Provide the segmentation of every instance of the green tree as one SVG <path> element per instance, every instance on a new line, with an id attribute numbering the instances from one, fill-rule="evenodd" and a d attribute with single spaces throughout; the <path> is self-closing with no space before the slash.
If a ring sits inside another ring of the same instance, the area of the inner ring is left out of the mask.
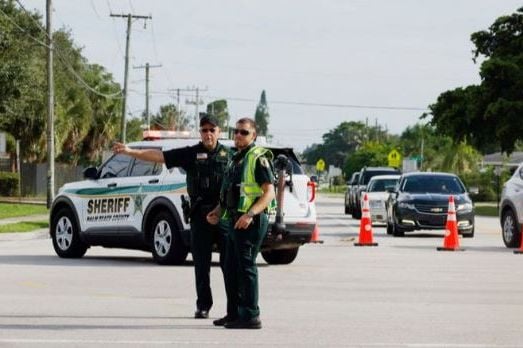
<path id="1" fill-rule="evenodd" d="M 347 156 L 343 167 L 343 171 L 347 179 L 355 172 L 358 171 L 365 166 L 387 166 L 387 156 L 392 148 L 389 144 L 374 142 L 366 142 L 363 146 Z"/>
<path id="2" fill-rule="evenodd" d="M 347 154 L 353 153 L 358 148 L 367 140 L 367 128 L 363 122 L 350 122 L 343 122 L 334 129 L 323 135 L 323 144 L 314 145 L 306 149 L 303 154 L 304 157 L 308 163 L 314 163 L 321 158 L 325 160 L 327 164 L 334 165 L 338 167 L 342 167 L 346 158 Z"/>
<path id="3" fill-rule="evenodd" d="M 160 106 L 158 113 L 152 115 L 151 120 L 151 129 L 177 130 L 182 131 L 190 129 L 191 120 L 186 116 L 184 112 L 177 110 L 176 105 L 171 103 L 164 105 Z"/>
<path id="4" fill-rule="evenodd" d="M 442 93 L 434 104 L 430 105 L 430 114 L 423 117 L 431 117 L 431 122 L 441 134 L 449 135 L 457 143 L 465 141 L 483 152 L 489 152 L 497 148 L 509 153 L 514 150 L 518 140 L 523 140 L 523 124 L 520 120 L 523 113 L 523 34 L 523 8 L 519 8 L 513 15 L 500 17 L 486 30 L 471 34 L 471 40 L 476 47 L 473 58 L 475 62 L 479 56 L 486 57 L 480 68 L 481 84 L 458 88 Z"/>
<path id="5" fill-rule="evenodd" d="M 211 115 L 217 118 L 219 122 L 219 125 L 222 130 L 226 130 L 228 126 L 229 116 L 228 110 L 227 101 L 223 99 L 219 100 L 215 100 L 207 105 L 207 114 Z"/>
<path id="6" fill-rule="evenodd" d="M 54 63 L 55 103 L 55 153 L 59 161 L 74 164 L 93 161 L 99 159 L 101 151 L 113 140 L 117 130 L 119 106 L 122 100 L 116 95 L 121 93 L 120 87 L 102 66 L 89 64 L 82 54 L 81 49 L 75 45 L 69 30 L 61 29 L 53 33 L 55 59 Z M 7 16 L 0 16 L 0 128 L 21 141 L 22 159 L 32 161 L 46 161 L 46 143 L 47 99 L 45 33 L 40 15 L 26 12 L 14 6 L 12 1 L 0 1 L 0 8 Z"/>
<path id="7" fill-rule="evenodd" d="M 268 136 L 268 126 L 270 117 L 268 107 L 265 90 L 263 90 L 261 94 L 260 100 L 257 106 L 255 113 L 255 121 L 257 125 L 257 129 L 258 135 L 264 136 Z"/>

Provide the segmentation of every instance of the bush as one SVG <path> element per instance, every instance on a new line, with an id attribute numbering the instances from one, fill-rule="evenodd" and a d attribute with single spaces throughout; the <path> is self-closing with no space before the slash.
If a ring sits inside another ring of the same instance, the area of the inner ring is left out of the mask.
<path id="1" fill-rule="evenodd" d="M 18 191 L 19 183 L 19 178 L 17 173 L 5 172 L 0 172 L 0 195 L 7 196 L 13 196 L 17 195 Z"/>
<path id="2" fill-rule="evenodd" d="M 503 183 L 510 178 L 510 172 L 507 168 L 501 172 L 499 178 L 494 172 L 494 168 L 491 167 L 482 172 L 475 172 L 464 174 L 460 176 L 467 188 L 478 187 L 479 193 L 475 194 L 471 194 L 471 198 L 476 202 L 487 201 L 498 201 L 498 189 L 501 194 Z"/>

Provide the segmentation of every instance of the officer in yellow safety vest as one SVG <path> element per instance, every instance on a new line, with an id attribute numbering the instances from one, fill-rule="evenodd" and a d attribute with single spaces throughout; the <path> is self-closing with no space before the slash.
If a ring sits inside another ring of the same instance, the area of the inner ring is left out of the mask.
<path id="1" fill-rule="evenodd" d="M 229 163 L 224 179 L 220 196 L 220 204 L 206 216 L 210 224 L 217 224 L 221 218 L 229 227 L 226 250 L 225 271 L 228 275 L 228 295 L 235 298 L 228 298 L 228 302 L 237 304 L 238 312 L 214 321 L 214 325 L 221 326 L 231 329 L 261 329 L 261 322 L 259 318 L 260 311 L 258 305 L 258 273 L 256 263 L 256 258 L 267 232 L 268 224 L 268 210 L 273 207 L 275 194 L 272 166 L 272 154 L 269 150 L 255 145 L 256 133 L 256 122 L 249 118 L 243 118 L 237 121 L 234 131 L 234 140 L 237 152 Z"/>

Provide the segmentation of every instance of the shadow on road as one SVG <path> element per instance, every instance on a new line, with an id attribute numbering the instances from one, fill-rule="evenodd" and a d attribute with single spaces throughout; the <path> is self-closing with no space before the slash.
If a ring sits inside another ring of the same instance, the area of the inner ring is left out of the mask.
<path id="1" fill-rule="evenodd" d="M 507 249 L 503 247 L 483 246 L 469 246 L 461 244 L 461 248 L 465 250 L 459 252 L 476 251 L 482 252 L 503 253 L 512 253 L 512 251 Z M 423 245 L 425 246 L 415 245 L 417 246 L 411 245 L 395 245 L 391 248 L 406 249 L 429 250 L 435 250 L 436 252 L 437 247 L 443 246 L 439 244 L 431 246 Z"/>
<path id="2" fill-rule="evenodd" d="M 84 267 L 88 266 L 107 267 L 163 267 L 154 262 L 151 257 L 127 256 L 85 256 L 79 259 L 66 259 L 51 255 L 0 255 L 0 265 L 4 264 L 9 265 L 28 265 L 51 266 L 65 266 Z M 181 265 L 170 265 L 174 267 L 193 267 L 194 263 L 190 260 L 185 262 Z M 215 261 L 211 263 L 211 267 L 220 267 L 219 263 Z M 265 267 L 269 265 L 264 263 L 257 263 L 257 267 Z"/>

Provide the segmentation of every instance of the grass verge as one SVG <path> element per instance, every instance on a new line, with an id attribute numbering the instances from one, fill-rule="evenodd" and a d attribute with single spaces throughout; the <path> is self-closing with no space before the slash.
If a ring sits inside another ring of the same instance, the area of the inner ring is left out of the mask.
<path id="1" fill-rule="evenodd" d="M 48 211 L 45 205 L 26 204 L 12 203 L 0 203 L 0 219 L 22 216 L 41 214 L 47 214 Z"/>
<path id="2" fill-rule="evenodd" d="M 21 222 L 2 225 L 0 225 L 0 233 L 26 232 L 34 231 L 35 230 L 49 227 L 49 223 L 46 221 L 29 221 L 31 222 L 24 221 L 26 222 Z"/>
<path id="3" fill-rule="evenodd" d="M 475 208 L 475 215 L 484 216 L 498 217 L 498 210 L 496 206 L 480 206 L 476 205 Z"/>

